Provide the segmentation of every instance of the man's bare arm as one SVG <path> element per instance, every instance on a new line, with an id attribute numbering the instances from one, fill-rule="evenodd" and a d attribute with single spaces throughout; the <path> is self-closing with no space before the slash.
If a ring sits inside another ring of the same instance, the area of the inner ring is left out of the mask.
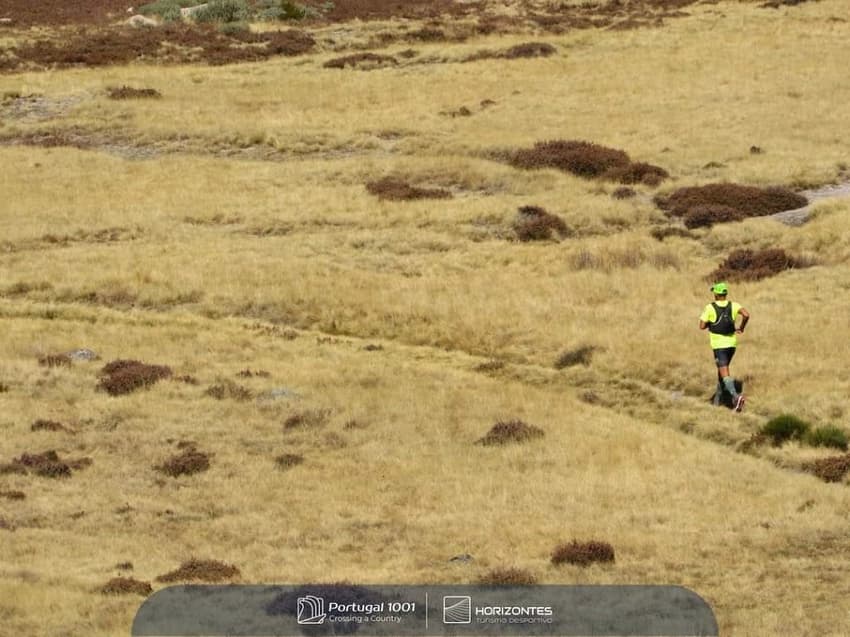
<path id="1" fill-rule="evenodd" d="M 740 327 L 735 331 L 742 334 L 750 318 L 750 314 L 744 308 L 740 308 L 738 314 L 742 317 L 742 321 Z"/>

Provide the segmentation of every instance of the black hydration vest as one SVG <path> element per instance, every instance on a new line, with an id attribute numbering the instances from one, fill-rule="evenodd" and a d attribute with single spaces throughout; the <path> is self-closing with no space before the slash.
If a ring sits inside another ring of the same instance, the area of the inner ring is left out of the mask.
<path id="1" fill-rule="evenodd" d="M 732 303 L 730 300 L 725 307 L 721 307 L 713 302 L 712 305 L 715 309 L 716 319 L 714 323 L 710 323 L 708 328 L 711 333 L 728 336 L 734 335 L 736 329 L 734 321 L 732 317 Z"/>

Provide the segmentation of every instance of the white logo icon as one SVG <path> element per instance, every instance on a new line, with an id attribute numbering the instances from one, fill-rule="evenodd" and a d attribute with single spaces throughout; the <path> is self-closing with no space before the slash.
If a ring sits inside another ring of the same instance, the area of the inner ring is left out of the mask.
<path id="1" fill-rule="evenodd" d="M 467 596 L 443 596 L 443 622 L 446 624 L 471 624 L 471 597 Z"/>
<path id="2" fill-rule="evenodd" d="M 323 624 L 325 619 L 324 604 L 324 599 L 311 595 L 297 598 L 297 623 L 301 625 L 314 625 Z"/>

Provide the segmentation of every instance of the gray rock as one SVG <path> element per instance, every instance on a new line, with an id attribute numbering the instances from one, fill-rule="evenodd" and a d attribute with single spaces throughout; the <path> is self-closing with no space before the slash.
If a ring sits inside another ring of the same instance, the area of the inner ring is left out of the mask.
<path id="1" fill-rule="evenodd" d="M 449 562 L 458 563 L 466 563 L 474 561 L 474 557 L 469 554 L 465 553 L 465 554 L 456 555 L 448 560 Z"/>
<path id="2" fill-rule="evenodd" d="M 155 27 L 158 25 L 157 21 L 151 18 L 141 15 L 134 15 L 127 19 L 124 24 L 138 28 L 147 27 Z"/>
<path id="3" fill-rule="evenodd" d="M 301 398 L 301 395 L 293 390 L 283 387 L 275 388 L 261 394 L 257 398 L 258 401 L 269 401 L 285 399 L 291 399 L 296 400 Z"/>
<path id="4" fill-rule="evenodd" d="M 190 18 L 194 16 L 197 12 L 207 7 L 207 3 L 202 4 L 191 7 L 180 8 L 181 17 L 185 18 L 189 17 Z"/>
<path id="5" fill-rule="evenodd" d="M 84 349 L 76 349 L 66 353 L 67 357 L 74 361 L 88 361 L 97 360 L 100 358 L 97 353 L 90 349 L 82 348 Z"/>

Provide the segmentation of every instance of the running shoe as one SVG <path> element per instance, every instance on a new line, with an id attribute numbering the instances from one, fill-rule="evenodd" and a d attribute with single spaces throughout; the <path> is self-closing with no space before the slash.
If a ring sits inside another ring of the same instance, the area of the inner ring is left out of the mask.
<path id="1" fill-rule="evenodd" d="M 735 400 L 735 404 L 734 409 L 737 412 L 742 412 L 746 401 L 744 394 L 739 394 Z"/>

